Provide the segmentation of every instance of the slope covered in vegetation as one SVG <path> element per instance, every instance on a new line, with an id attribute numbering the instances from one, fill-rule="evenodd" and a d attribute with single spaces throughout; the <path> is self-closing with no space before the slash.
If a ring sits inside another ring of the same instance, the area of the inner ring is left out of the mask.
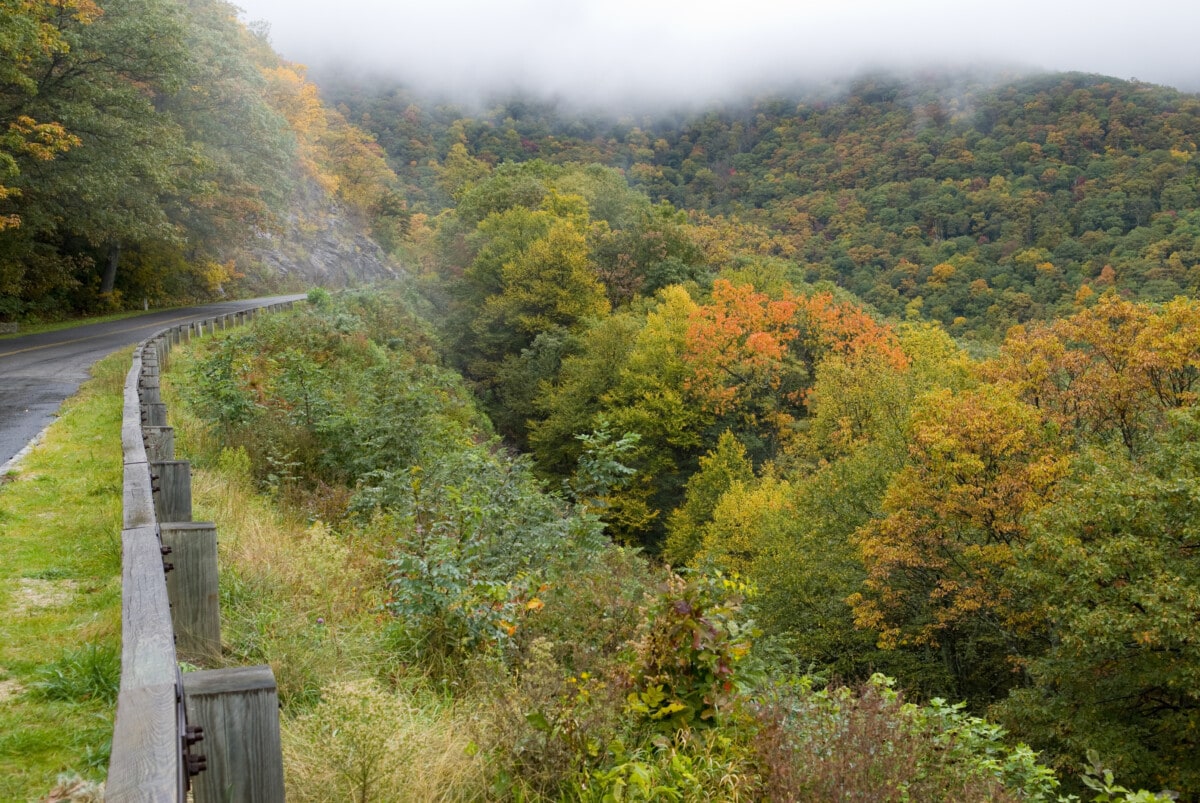
<path id="1" fill-rule="evenodd" d="M 944 695 L 1003 718 L 1069 773 L 1090 746 L 1139 783 L 1191 790 L 1196 785 L 1189 738 L 1196 712 L 1189 630 L 1196 585 L 1185 500 L 1166 489 L 1195 484 L 1186 450 L 1200 332 L 1195 302 L 1179 299 L 1159 308 L 1108 294 L 1074 299 L 1069 318 L 1012 330 L 990 361 L 974 361 L 936 324 L 888 324 L 832 283 L 809 285 L 806 266 L 764 248 L 776 235 L 736 219 L 693 217 L 645 197 L 614 169 L 533 161 L 490 167 L 459 144 L 438 167 L 438 182 L 454 204 L 435 218 L 415 217 L 410 244 L 436 308 L 448 361 L 465 373 L 503 437 L 533 454 L 535 473 L 568 491 L 617 543 L 640 546 L 676 565 L 725 572 L 756 589 L 759 623 L 790 660 L 845 678 L 866 678 L 881 667 L 922 696 Z M 625 714 L 693 711 L 683 692 L 627 700 Z M 1082 521 L 1107 507 L 1115 515 L 1140 493 L 1142 520 L 1179 525 L 1132 527 L 1132 520 Z M 452 561 L 403 558 L 409 581 L 457 573 Z M 419 588 L 399 585 L 396 596 L 414 620 L 427 602 Z M 1095 477 L 1097 460 L 1109 474 L 1138 480 L 1105 488 Z M 351 473 L 358 494 L 382 492 L 373 481 Z M 324 459 L 348 439 L 343 435 L 313 453 Z M 496 598 L 489 609 L 504 617 L 514 602 Z M 507 537 L 522 539 L 527 528 L 514 525 Z"/>
<path id="2" fill-rule="evenodd" d="M 1131 301 L 1112 292 L 1087 300 L 1066 319 L 1011 329 L 993 359 L 974 361 L 936 324 L 881 322 L 837 288 L 806 285 L 800 264 L 747 252 L 738 226 L 697 225 L 631 191 L 614 171 L 529 163 L 482 173 L 458 191 L 458 206 L 438 219 L 433 258 L 451 288 L 445 318 L 452 356 L 482 392 L 496 424 L 512 442 L 527 445 L 543 478 L 577 488 L 592 487 L 583 467 L 613 460 L 603 488 L 588 504 L 618 542 L 639 545 L 676 566 L 714 566 L 752 582 L 765 633 L 784 640 L 793 659 L 843 677 L 864 677 L 882 667 L 909 689 L 959 699 L 1002 718 L 1066 769 L 1092 745 L 1141 784 L 1196 789 L 1191 737 L 1198 715 L 1192 630 L 1199 588 L 1189 498 L 1198 480 L 1189 455 L 1200 353 L 1200 304 L 1182 297 L 1161 306 Z"/>
<path id="3" fill-rule="evenodd" d="M 1002 730 L 938 699 L 921 706 L 906 703 L 881 675 L 850 689 L 794 673 L 781 645 L 762 640 L 751 613 L 753 586 L 713 568 L 676 573 L 608 540 L 596 515 L 611 483 L 625 473 L 612 450 L 594 449 L 562 492 L 550 492 L 492 435 L 460 379 L 440 366 L 426 326 L 394 298 L 356 293 L 331 302 L 315 293 L 316 309 L 267 320 L 200 346 L 194 359 L 179 358 L 171 382 L 190 402 L 191 414 L 178 422 L 197 463 L 200 507 L 232 534 L 221 541 L 230 576 L 222 595 L 231 661 L 270 661 L 281 684 L 290 796 L 299 800 L 354 799 L 823 800 L 850 795 L 867 799 L 1052 800 L 1059 783 L 1027 747 L 1004 745 Z M 308 525 L 276 537 L 256 513 L 255 486 Z"/>
<path id="4" fill-rule="evenodd" d="M 1170 90 L 1086 76 L 1052 76 L 992 87 L 872 79 L 814 101 L 774 101 L 672 121 L 600 122 L 526 102 L 473 117 L 446 106 L 424 111 L 415 97 L 331 87 L 379 136 L 416 198 L 411 245 L 442 311 L 448 358 L 473 384 L 501 435 L 535 457 L 535 470 L 552 484 L 590 488 L 582 467 L 612 460 L 603 490 L 586 503 L 616 542 L 639 546 L 675 566 L 714 567 L 753 584 L 760 625 L 799 664 L 850 679 L 883 669 L 917 694 L 946 696 L 998 717 L 1067 771 L 1092 747 L 1140 785 L 1195 791 L 1196 655 L 1191 630 L 1200 586 L 1187 500 L 1198 479 L 1190 461 L 1200 331 L 1189 273 L 1195 266 L 1197 100 Z"/>
<path id="5" fill-rule="evenodd" d="M 301 68 L 282 62 L 265 42 L 236 21 L 236 7 L 221 0 L 34 0 L 5 4 L 0 21 L 0 319 L 51 318 L 154 302 L 206 299 L 240 288 L 269 286 L 280 279 L 264 270 L 258 249 L 288 231 L 297 200 L 314 184 L 324 197 L 309 208 L 339 204 L 389 237 L 404 209 L 391 193 L 394 177 L 371 139 L 321 104 Z"/>
<path id="6" fill-rule="evenodd" d="M 504 101 L 482 112 L 428 100 L 401 87 L 322 78 L 327 95 L 378 136 L 417 210 L 435 212 L 448 202 L 443 176 L 459 151 L 493 165 L 539 158 L 556 164 L 604 164 L 622 170 L 630 184 L 703 220 L 708 215 L 733 216 L 764 231 L 760 248 L 801 265 L 806 280 L 830 279 L 889 315 L 939 321 L 953 333 L 997 339 L 1013 324 L 1071 313 L 1076 302 L 1113 287 L 1141 299 L 1163 301 L 1197 288 L 1200 172 L 1200 98 L 1165 88 L 1092 75 L 1059 74 L 999 83 L 959 76 L 871 76 L 834 88 L 669 116 L 584 114 L 532 99 Z"/>

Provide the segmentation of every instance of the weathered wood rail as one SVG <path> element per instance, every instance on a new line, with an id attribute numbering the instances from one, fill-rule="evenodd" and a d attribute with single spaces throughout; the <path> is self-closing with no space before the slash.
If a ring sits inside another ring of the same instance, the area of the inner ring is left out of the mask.
<path id="1" fill-rule="evenodd" d="M 159 369 L 166 364 L 172 345 L 245 322 L 257 314 L 290 308 L 294 302 L 288 301 L 167 328 L 137 346 L 125 385 L 122 436 L 124 464 L 122 551 L 122 645 L 121 676 L 106 792 L 107 801 L 187 801 L 189 790 L 196 803 L 215 801 L 280 801 L 284 800 L 276 686 L 269 666 L 205 670 L 186 682 L 180 672 L 177 650 L 198 662 L 220 655 L 215 524 L 192 522 L 189 463 L 174 459 L 174 439 L 159 392 Z"/>

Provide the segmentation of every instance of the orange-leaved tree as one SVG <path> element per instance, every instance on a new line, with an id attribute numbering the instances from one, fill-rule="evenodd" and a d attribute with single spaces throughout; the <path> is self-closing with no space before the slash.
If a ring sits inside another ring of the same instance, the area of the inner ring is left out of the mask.
<path id="1" fill-rule="evenodd" d="M 784 288 L 772 296 L 749 285 L 718 279 L 714 284 L 710 302 L 694 310 L 687 335 L 685 358 L 691 372 L 686 386 L 699 405 L 717 416 L 731 416 L 770 443 L 787 437 L 796 419 L 804 416 L 805 393 L 811 385 L 817 364 L 827 355 L 838 354 L 852 361 L 870 356 L 883 358 L 894 367 L 903 368 L 908 361 L 893 331 L 853 304 L 838 301 L 828 292 L 805 296 Z"/>

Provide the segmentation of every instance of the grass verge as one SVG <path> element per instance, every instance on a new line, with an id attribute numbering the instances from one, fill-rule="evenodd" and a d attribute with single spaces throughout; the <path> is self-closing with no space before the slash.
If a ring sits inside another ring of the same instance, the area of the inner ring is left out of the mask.
<path id="1" fill-rule="evenodd" d="M 19 332 L 0 335 L 0 341 L 28 335 L 57 331 L 92 324 L 102 323 L 127 319 L 162 311 L 169 308 L 157 308 L 146 311 L 139 310 L 116 313 L 105 315 L 48 322 L 21 324 Z"/>
<path id="2" fill-rule="evenodd" d="M 76 772 L 88 779 L 102 780 L 107 768 L 119 667 L 120 631 L 120 556 L 122 460 L 120 437 L 123 383 L 131 355 L 126 350 L 102 360 L 93 368 L 93 376 L 65 406 L 43 440 L 8 477 L 0 478 L 0 687 L 0 800 L 44 799 L 61 773 Z"/>

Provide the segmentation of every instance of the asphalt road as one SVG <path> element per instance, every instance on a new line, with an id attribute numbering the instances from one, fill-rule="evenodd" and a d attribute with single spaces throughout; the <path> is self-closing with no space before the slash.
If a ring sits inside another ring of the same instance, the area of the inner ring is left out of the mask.
<path id="1" fill-rule="evenodd" d="M 6 463 L 50 423 L 64 400 L 75 393 L 95 362 L 113 352 L 140 342 L 159 330 L 180 323 L 248 309 L 271 303 L 302 299 L 305 295 L 290 295 L 220 303 L 165 311 L 122 320 L 88 325 L 52 332 L 0 340 L 0 467 Z"/>

